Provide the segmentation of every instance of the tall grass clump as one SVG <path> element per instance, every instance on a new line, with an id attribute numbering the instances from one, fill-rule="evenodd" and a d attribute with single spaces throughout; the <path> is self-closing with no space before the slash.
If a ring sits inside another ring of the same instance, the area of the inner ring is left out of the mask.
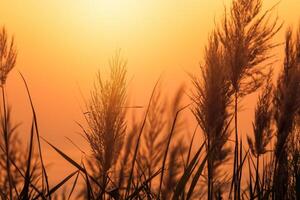
<path id="1" fill-rule="evenodd" d="M 6 154 L 6 160 L 5 167 L 7 174 L 6 174 L 8 184 L 9 192 L 9 196 L 11 200 L 12 198 L 13 187 L 13 183 L 11 179 L 11 166 L 9 156 L 10 149 L 9 138 L 9 132 L 7 118 L 8 110 L 7 106 L 6 99 L 5 85 L 8 73 L 13 69 L 16 63 L 17 53 L 16 48 L 14 44 L 14 39 L 13 37 L 9 40 L 6 29 L 3 26 L 0 32 L 0 76 L 2 96 L 2 112 L 3 126 L 2 130 L 3 134 L 2 134 L 4 142 L 4 150 Z"/>
<path id="2" fill-rule="evenodd" d="M 184 164 L 183 155 L 185 155 L 187 148 L 187 146 L 184 141 L 183 138 L 178 138 L 179 141 L 177 142 L 170 148 L 166 170 L 166 175 L 163 181 L 163 186 L 160 199 L 171 199 L 172 196 L 178 182 L 179 177 L 177 176 L 181 175 L 185 168 L 184 169 Z"/>
<path id="3" fill-rule="evenodd" d="M 189 104 L 182 107 L 181 105 L 184 92 L 184 87 L 182 84 L 181 87 L 178 89 L 170 102 L 170 106 L 168 107 L 168 111 L 165 117 L 173 119 L 167 122 L 167 127 L 169 127 L 169 130 L 166 135 L 164 142 L 165 144 L 163 150 L 163 154 L 161 162 L 161 173 L 158 192 L 158 198 L 163 198 L 167 196 L 170 198 L 172 193 L 175 188 L 175 184 L 178 180 L 178 170 L 183 169 L 184 164 L 184 160 L 182 160 L 182 155 L 186 152 L 186 148 L 183 141 L 184 141 L 182 137 L 180 139 L 177 134 L 183 131 L 184 124 L 180 121 L 179 116 L 182 111 L 189 106 Z M 169 159 L 169 163 L 168 160 L 168 156 L 172 156 Z M 177 139 L 177 142 L 171 142 Z"/>
<path id="4" fill-rule="evenodd" d="M 152 99 L 149 105 L 149 111 L 147 115 L 145 127 L 141 139 L 141 145 L 139 149 L 137 160 L 140 166 L 136 170 L 136 185 L 140 185 L 144 181 L 151 177 L 157 171 L 160 169 L 163 157 L 165 144 L 167 143 L 167 137 L 166 132 L 168 117 L 165 116 L 168 111 L 167 106 L 167 102 L 165 98 L 163 98 L 163 94 L 161 87 L 161 81 L 157 86 L 157 87 L 153 94 Z M 147 198 L 156 198 L 157 195 L 158 185 L 154 178 L 149 181 L 145 187 L 146 191 L 148 189 Z M 138 177 L 142 177 L 140 181 Z"/>
<path id="5" fill-rule="evenodd" d="M 12 118 L 11 111 L 10 107 L 7 111 L 7 117 L 1 116 L 1 135 L 3 139 L 3 132 L 4 134 L 5 122 L 8 133 L 9 154 L 8 158 L 11 164 L 10 167 L 10 177 L 7 176 L 6 161 L 7 159 L 5 149 L 5 141 L 3 140 L 0 141 L 0 166 L 2 166 L 0 169 L 0 178 L 1 198 L 5 199 L 9 198 L 10 193 L 10 189 L 9 180 L 10 178 L 12 185 L 12 199 L 21 199 L 25 196 L 24 191 L 24 186 L 27 183 L 32 185 L 28 187 L 28 194 L 30 191 L 32 195 L 27 195 L 27 199 L 30 196 L 32 197 L 37 194 L 36 191 L 41 189 L 39 183 L 39 175 L 38 170 L 40 170 L 40 166 L 38 162 L 38 156 L 35 154 L 33 146 L 32 141 L 30 143 L 28 149 L 31 153 L 27 153 L 27 149 L 24 149 L 22 141 L 19 136 L 18 129 L 20 124 L 14 125 Z M 28 163 L 30 163 L 30 172 L 27 172 L 28 167 Z M 31 187 L 35 187 L 35 192 Z"/>
<path id="6" fill-rule="evenodd" d="M 136 161 L 136 166 L 133 181 L 134 187 L 132 188 L 133 192 L 137 191 L 137 188 L 141 188 L 138 196 L 142 198 L 163 198 L 171 197 L 174 188 L 178 178 L 178 174 L 183 166 L 181 158 L 185 151 L 185 145 L 180 138 L 180 142 L 173 142 L 175 137 L 176 139 L 182 130 L 182 123 L 181 123 L 175 119 L 174 121 L 168 120 L 178 115 L 177 112 L 182 101 L 184 86 L 180 87 L 176 92 L 172 101 L 168 101 L 168 99 L 162 97 L 167 94 L 161 90 L 161 83 L 158 83 L 152 95 L 151 101 L 149 103 L 148 111 L 145 122 L 145 127 L 142 133 Z M 159 175 L 161 175 L 158 181 Z"/>
<path id="7" fill-rule="evenodd" d="M 104 192 L 109 182 L 109 171 L 118 158 L 122 147 L 126 129 L 125 111 L 126 91 L 126 62 L 121 57 L 119 52 L 110 60 L 110 77 L 106 80 L 104 80 L 99 71 L 97 80 L 91 93 L 91 97 L 87 105 L 86 122 L 87 120 L 88 128 L 84 132 L 91 149 L 93 160 L 92 165 L 96 166 L 98 175 L 97 176 L 98 180 L 102 186 L 102 188 L 96 195 L 97 198 L 103 198 Z"/>
<path id="8" fill-rule="evenodd" d="M 11 108 L 8 106 L 6 90 L 6 82 L 8 74 L 16 66 L 17 53 L 14 41 L 14 37 L 9 38 L 6 30 L 3 26 L 0 32 L 0 83 L 2 95 L 2 104 L 0 109 L 1 113 L 1 125 L 0 132 L 1 130 L 0 153 L 0 193 L 1 199 L 26 199 L 33 198 L 38 194 L 46 199 L 50 196 L 49 189 L 44 190 L 44 175 L 46 172 L 42 171 L 42 188 L 40 184 L 40 176 L 39 172 L 40 168 L 39 158 L 35 153 L 34 148 L 33 139 L 37 129 L 35 114 L 34 115 L 30 133 L 30 140 L 28 145 L 28 149 L 24 149 L 18 133 L 17 134 L 19 124 L 13 124 L 11 113 Z M 32 103 L 27 84 L 23 76 L 21 75 L 24 81 L 31 103 Z M 33 103 L 31 105 L 33 112 L 34 110 Z M 48 182 L 47 183 L 46 187 L 48 188 Z"/>
<path id="9" fill-rule="evenodd" d="M 209 200 L 214 199 L 217 195 L 217 193 L 222 193 L 224 184 L 217 175 L 217 170 L 220 165 L 224 164 L 224 161 L 228 158 L 229 152 L 229 148 L 226 147 L 230 133 L 228 129 L 229 119 L 231 115 L 228 110 L 230 103 L 230 88 L 227 70 L 224 66 L 224 51 L 219 41 L 216 33 L 213 33 L 209 39 L 209 43 L 205 50 L 205 62 L 204 66 L 201 66 L 201 80 L 199 77 L 193 76 L 194 92 L 192 99 L 194 103 L 193 113 L 197 120 L 203 132 L 206 143 L 207 154 L 208 154 L 206 169 L 207 169 L 207 196 Z"/>
<path id="10" fill-rule="evenodd" d="M 273 136 L 272 122 L 273 112 L 272 104 L 273 92 L 272 75 L 272 71 L 270 71 L 263 89 L 262 93 L 259 95 L 257 104 L 255 109 L 255 113 L 253 125 L 253 137 L 247 136 L 248 144 L 252 154 L 256 158 L 255 169 L 255 178 L 254 189 L 251 188 L 249 191 L 249 196 L 253 199 L 256 195 L 258 199 L 262 199 L 264 192 L 266 189 L 264 183 L 265 182 L 262 177 L 265 177 L 265 173 L 267 173 L 264 166 L 262 166 L 262 173 L 261 171 L 262 176 L 260 176 L 260 159 L 268 150 L 268 146 L 270 143 Z M 249 179 L 252 179 L 251 175 Z"/>
<path id="11" fill-rule="evenodd" d="M 229 78 L 233 90 L 234 114 L 235 140 L 235 149 L 232 184 L 234 191 L 234 200 L 241 196 L 240 182 L 241 171 L 237 170 L 240 168 L 241 162 L 239 149 L 238 138 L 238 104 L 240 99 L 251 93 L 256 91 L 262 84 L 267 75 L 265 68 L 269 65 L 268 61 L 272 56 L 270 52 L 276 45 L 272 40 L 273 36 L 279 31 L 281 27 L 278 23 L 277 18 L 270 22 L 271 10 L 262 11 L 262 0 L 233 0 L 229 13 L 225 13 L 224 20 L 219 28 L 219 38 L 224 47 L 225 66 L 228 68 Z"/>
<path id="12" fill-rule="evenodd" d="M 152 101 L 150 105 L 150 109 L 148 114 L 144 133 L 142 136 L 142 141 L 143 145 L 141 147 L 139 151 L 139 159 L 141 164 L 142 164 L 145 171 L 146 177 L 150 177 L 159 169 L 163 154 L 163 147 L 166 141 L 166 135 L 165 135 L 167 123 L 167 119 L 164 115 L 167 111 L 167 103 L 163 97 L 162 93 L 159 87 L 154 94 Z M 148 186 L 150 188 L 155 188 L 152 185 L 153 180 L 150 180 Z"/>
<path id="13" fill-rule="evenodd" d="M 293 127 L 295 123 L 295 117 L 299 114 L 300 104 L 300 47 L 299 32 L 295 41 L 291 30 L 288 30 L 286 34 L 285 51 L 285 61 L 283 70 L 278 78 L 277 87 L 275 91 L 274 103 L 275 111 L 276 136 L 275 153 L 275 162 L 273 190 L 275 199 L 287 199 L 288 173 L 288 154 L 287 149 L 288 139 L 290 135 L 293 131 Z"/>
<path id="14" fill-rule="evenodd" d="M 134 144 L 136 134 L 135 134 L 138 130 L 138 125 L 136 122 L 132 122 L 133 124 L 132 128 L 130 129 L 126 135 L 122 151 L 122 153 L 119 160 L 120 162 L 120 166 L 116 181 L 118 190 L 120 190 L 118 192 L 120 193 L 122 187 L 124 187 L 124 183 L 125 183 L 128 177 L 127 176 L 129 171 L 130 165 L 129 167 L 131 157 L 132 155 L 132 147 Z"/>
<path id="15" fill-rule="evenodd" d="M 289 180 L 288 189 L 287 194 L 288 192 L 287 198 L 290 199 L 300 199 L 300 119 L 298 114 L 296 121 L 295 125 L 294 123 L 293 131 L 288 140 L 288 145 L 287 149 L 289 156 L 288 156 L 289 176 Z"/>
<path id="16" fill-rule="evenodd" d="M 6 113 L 6 116 L 1 116 L 1 137 L 0 148 L 1 146 L 0 153 L 0 166 L 1 164 L 0 173 L 0 186 L 2 193 L 2 197 L 9 197 L 10 193 L 10 187 L 20 187 L 20 183 L 22 179 L 21 175 L 17 172 L 15 168 L 10 165 L 9 173 L 7 173 L 7 160 L 8 158 L 10 164 L 12 159 L 14 161 L 20 166 L 26 164 L 26 160 L 21 156 L 22 149 L 20 147 L 19 149 L 20 141 L 17 134 L 16 135 L 16 130 L 18 126 L 12 124 L 11 115 L 11 111 L 9 108 Z M 7 158 L 6 151 L 6 147 L 5 132 L 5 128 L 7 132 L 7 144 L 9 144 L 9 157 Z M 13 194 L 11 196 L 15 197 Z"/>

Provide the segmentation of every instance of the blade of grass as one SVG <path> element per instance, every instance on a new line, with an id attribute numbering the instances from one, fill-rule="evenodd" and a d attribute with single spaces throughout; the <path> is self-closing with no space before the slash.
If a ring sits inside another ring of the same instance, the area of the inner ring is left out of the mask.
<path id="1" fill-rule="evenodd" d="M 16 191 L 17 191 L 16 187 L 12 179 L 9 155 L 10 151 L 9 135 L 8 124 L 9 113 L 7 110 L 7 106 L 5 94 L 5 84 L 3 84 L 2 86 L 1 84 L 2 93 L 3 111 L 3 128 L 4 143 L 5 147 L 6 161 L 6 165 L 5 167 L 7 175 L 9 190 L 9 198 L 12 199 L 13 189 Z"/>
<path id="2" fill-rule="evenodd" d="M 15 167 L 17 171 L 23 178 L 24 180 L 25 178 L 25 176 L 21 170 L 16 164 L 13 159 L 12 159 L 9 157 L 11 164 Z M 42 194 L 43 194 L 35 185 L 30 182 L 30 185 L 37 193 Z M 4 153 L 4 150 L 0 144 L 0 148 Z M 0 191 L 2 192 L 1 189 Z M 6 199 L 5 197 L 4 199 Z"/>
<path id="3" fill-rule="evenodd" d="M 69 200 L 71 197 L 73 193 L 76 186 L 77 182 L 80 172 L 79 170 L 72 185 L 72 187 L 69 194 L 68 199 Z"/>
<path id="4" fill-rule="evenodd" d="M 87 184 L 87 189 L 88 191 L 87 190 L 88 199 L 95 199 L 92 186 L 91 185 L 89 180 L 89 176 L 87 172 L 84 164 L 82 163 L 83 164 L 84 172 L 83 172 L 85 176 L 86 186 Z M 101 188 L 101 190 L 105 192 L 104 189 Z"/>
<path id="5" fill-rule="evenodd" d="M 198 127 L 198 123 L 197 125 L 192 136 L 192 137 L 189 147 L 187 158 L 187 162 L 186 167 L 189 165 L 190 157 L 193 144 L 195 135 Z"/>
<path id="6" fill-rule="evenodd" d="M 250 162 L 250 157 L 249 159 L 250 155 L 248 158 L 248 162 L 249 176 L 249 191 L 250 199 L 253 199 L 254 193 L 253 193 L 252 178 L 252 172 Z"/>
<path id="7" fill-rule="evenodd" d="M 196 153 L 182 176 L 179 180 L 174 192 L 173 199 L 174 200 L 179 199 L 179 197 L 181 193 L 186 185 L 190 177 L 194 170 L 197 163 L 197 161 L 201 152 L 205 145 L 205 143 L 204 141 Z"/>
<path id="8" fill-rule="evenodd" d="M 125 198 L 127 198 L 128 195 L 131 187 L 131 185 L 134 169 L 135 164 L 138 150 L 141 137 L 142 133 L 146 123 L 147 115 L 148 115 L 151 103 L 152 100 L 157 86 L 159 82 L 160 78 L 159 78 L 156 83 L 152 91 L 152 93 L 150 99 L 148 103 L 147 109 L 144 117 L 140 131 L 138 136 L 137 143 L 135 147 L 135 149 L 131 166 L 128 182 L 125 194 Z"/>
<path id="9" fill-rule="evenodd" d="M 30 171 L 31 165 L 32 153 L 33 149 L 33 145 L 34 127 L 34 121 L 32 121 L 31 131 L 29 147 L 29 152 L 27 160 L 27 164 L 25 176 L 24 181 L 25 183 L 20 195 L 20 198 L 26 200 L 24 199 L 29 199 L 29 189 L 31 177 Z"/>
<path id="10" fill-rule="evenodd" d="M 200 165 L 194 177 L 193 178 L 192 182 L 190 187 L 186 198 L 187 200 L 191 198 L 192 195 L 196 185 L 204 169 L 208 156 L 209 152 L 205 155 L 205 156 Z"/>
<path id="11" fill-rule="evenodd" d="M 161 173 L 161 170 L 159 170 L 155 173 L 142 183 L 140 187 L 138 188 L 130 195 L 129 196 L 127 199 L 128 200 L 130 200 L 136 197 L 136 196 L 149 182 L 154 178 Z"/>
<path id="12" fill-rule="evenodd" d="M 85 168 L 83 167 L 67 155 L 59 149 L 46 140 L 42 137 L 41 136 L 42 140 L 43 140 L 50 146 L 58 153 L 67 161 L 75 167 L 86 175 L 90 179 L 103 191 L 105 191 L 105 193 L 109 194 L 109 192 L 105 190 L 104 189 L 101 184 L 98 183 L 98 182 L 93 176 L 89 175 Z"/>
<path id="13" fill-rule="evenodd" d="M 160 196 L 163 180 L 164 173 L 166 160 L 167 158 L 169 148 L 173 134 L 175 127 L 176 123 L 179 113 L 189 106 L 191 105 L 189 104 L 185 106 L 178 110 L 175 115 L 171 129 L 168 139 L 165 153 L 163 159 L 161 171 L 160 183 L 159 185 L 158 198 L 160 198 Z"/>
<path id="14" fill-rule="evenodd" d="M 60 188 L 70 179 L 77 173 L 80 171 L 78 170 L 75 171 L 71 173 L 71 174 L 66 177 L 60 182 L 52 188 L 51 187 L 49 194 L 48 192 L 46 196 L 50 197 L 51 199 L 51 194 L 52 194 L 58 190 Z M 37 195 L 37 196 L 33 198 L 35 200 L 39 198 L 40 196 L 41 195 Z"/>
<path id="15" fill-rule="evenodd" d="M 37 118 L 34 106 L 32 99 L 27 82 L 26 82 L 25 78 L 21 72 L 19 72 L 20 75 L 24 83 L 27 93 L 30 103 L 30 104 L 32 111 L 33 116 L 35 125 L 35 129 L 37 137 L 38 144 L 39 154 L 40 159 L 42 168 L 42 188 L 44 188 L 44 178 L 45 176 L 46 188 L 47 192 L 49 193 L 49 185 L 48 178 L 46 170 L 43 159 L 42 153 L 40 140 L 40 136 L 38 126 Z"/>

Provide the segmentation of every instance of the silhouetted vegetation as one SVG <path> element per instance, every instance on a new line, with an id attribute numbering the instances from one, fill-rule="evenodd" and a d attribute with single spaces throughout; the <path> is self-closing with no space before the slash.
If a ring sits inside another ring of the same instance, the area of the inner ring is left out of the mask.
<path id="1" fill-rule="evenodd" d="M 86 142 L 90 148 L 90 154 L 83 153 L 83 158 L 79 163 L 53 144 L 40 136 L 34 104 L 24 77 L 20 74 L 26 89 L 32 112 L 32 121 L 27 148 L 23 147 L 18 134 L 18 126 L 11 121 L 11 111 L 7 101 L 5 88 L 7 75 L 16 65 L 17 53 L 13 38 L 9 40 L 5 27 L 0 33 L 0 73 L 2 94 L 1 109 L 0 174 L 0 199 L 161 199 L 252 199 L 296 199 L 300 199 L 300 40 L 300 26 L 295 34 L 290 27 L 286 33 L 285 44 L 281 46 L 273 38 L 282 26 L 276 17 L 272 22 L 272 9 L 262 12 L 262 0 L 233 0 L 229 12 L 225 11 L 223 20 L 209 36 L 199 74 L 190 76 L 191 82 L 190 87 L 181 86 L 171 94 L 164 91 L 162 81 L 158 80 L 145 107 L 130 106 L 127 97 L 127 63 L 118 51 L 109 61 L 110 75 L 105 79 L 100 71 L 86 103 L 83 116 L 85 123 L 78 123 Z M 47 167 L 45 167 L 41 139 L 71 165 L 76 169 L 56 184 L 49 186 Z M 246 133 L 240 133 L 238 125 L 239 102 L 253 92 L 258 92 L 257 104 L 254 111 L 253 128 Z M 281 57 L 272 51 L 275 47 L 285 48 L 285 58 L 276 85 L 273 75 L 273 69 L 277 64 L 273 59 Z M 186 126 L 188 118 L 182 118 L 183 111 L 196 119 L 197 125 L 191 138 Z M 143 116 L 130 121 L 127 115 L 132 107 L 144 110 Z M 189 98 L 188 103 L 183 100 L 186 94 Z M 247 137 L 247 143 L 242 141 Z"/>
<path id="2" fill-rule="evenodd" d="M 218 176 L 217 171 L 219 168 L 229 156 L 230 150 L 226 145 L 230 134 L 229 125 L 232 117 L 229 112 L 229 106 L 231 102 L 230 95 L 231 97 L 230 83 L 228 79 L 228 72 L 224 65 L 224 52 L 215 32 L 209 40 L 208 48 L 206 48 L 205 55 L 205 66 L 201 68 L 202 74 L 200 81 L 198 77 L 194 76 L 193 79 L 196 91 L 193 97 L 193 99 L 195 106 L 193 112 L 200 126 L 203 131 L 206 144 L 206 153 L 208 154 L 207 163 L 207 189 L 208 199 L 212 199 L 219 194 L 222 193 L 225 182 L 222 181 L 222 176 Z"/>
<path id="3" fill-rule="evenodd" d="M 275 198 L 280 199 L 287 199 L 288 195 L 287 190 L 289 185 L 288 162 L 288 156 L 289 156 L 287 151 L 288 139 L 293 132 L 294 127 L 296 122 L 296 117 L 299 113 L 300 98 L 299 94 L 300 90 L 300 54 L 299 43 L 300 45 L 299 36 L 299 32 L 297 33 L 296 40 L 293 39 L 292 31 L 288 30 L 286 35 L 285 52 L 285 60 L 284 67 L 279 78 L 278 79 L 277 88 L 275 92 L 274 102 L 275 112 L 276 135 L 275 153 L 274 186 L 274 194 Z"/>

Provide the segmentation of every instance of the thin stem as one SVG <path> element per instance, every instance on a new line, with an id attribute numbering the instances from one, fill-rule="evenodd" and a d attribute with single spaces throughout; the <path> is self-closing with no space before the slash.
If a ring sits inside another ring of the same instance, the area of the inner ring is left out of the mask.
<path id="1" fill-rule="evenodd" d="M 213 168 L 212 164 L 212 160 L 210 155 L 207 160 L 208 177 L 208 200 L 212 200 L 212 166 Z M 207 140 L 208 140 L 207 144 L 208 142 L 208 146 L 207 148 L 209 152 L 211 147 L 210 145 L 210 141 L 209 136 Z"/>
<path id="2" fill-rule="evenodd" d="M 258 199 L 262 199 L 260 197 L 260 193 L 259 178 L 259 160 L 260 156 L 258 153 L 256 163 L 256 178 L 255 187 L 257 190 Z"/>
<path id="3" fill-rule="evenodd" d="M 238 137 L 238 91 L 235 91 L 234 102 L 234 117 L 235 135 L 235 145 L 234 158 L 233 175 L 231 187 L 229 197 L 230 200 L 231 198 L 231 192 L 233 186 L 234 192 L 234 199 L 237 199 L 237 185 L 238 179 L 237 181 L 238 173 Z"/>
<path id="4" fill-rule="evenodd" d="M 163 159 L 161 171 L 161 174 L 159 187 L 158 196 L 156 197 L 160 198 L 161 189 L 162 189 L 163 178 L 164 174 L 165 166 L 166 161 L 169 149 L 169 148 L 171 141 L 175 128 L 177 120 L 179 113 L 189 106 L 191 105 L 189 104 L 185 106 L 178 110 L 175 115 L 171 129 L 168 139 L 165 153 Z"/>
<path id="5" fill-rule="evenodd" d="M 8 178 L 9 186 L 9 191 L 10 199 L 12 199 L 12 183 L 10 171 L 9 151 L 8 131 L 7 122 L 7 111 L 6 107 L 5 92 L 5 86 L 3 85 L 1 86 L 2 92 L 3 107 L 4 123 L 3 131 L 5 143 L 6 159 L 6 169 Z"/>

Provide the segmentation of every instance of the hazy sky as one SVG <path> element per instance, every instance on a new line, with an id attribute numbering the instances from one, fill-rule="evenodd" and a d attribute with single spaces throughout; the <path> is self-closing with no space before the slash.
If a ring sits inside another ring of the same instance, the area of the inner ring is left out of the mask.
<path id="1" fill-rule="evenodd" d="M 31 113 L 25 90 L 17 71 L 21 71 L 27 79 L 37 112 L 41 133 L 46 138 L 78 160 L 80 159 L 80 154 L 65 138 L 65 136 L 72 138 L 81 145 L 85 142 L 75 133 L 79 131 L 75 121 L 83 122 L 80 107 L 84 106 L 80 92 L 82 90 L 83 96 L 87 97 L 94 80 L 95 74 L 99 69 L 105 73 L 107 69 L 108 60 L 114 53 L 116 49 L 121 48 L 124 56 L 128 61 L 128 71 L 130 92 L 133 96 L 135 104 L 144 105 L 150 94 L 152 88 L 159 75 L 163 74 L 164 80 L 168 87 L 172 87 L 187 79 L 187 72 L 198 72 L 198 64 L 201 60 L 203 48 L 206 43 L 209 33 L 222 16 L 224 5 L 231 1 L 217 0 L 56 0 L 41 1 L 35 0 L 12 0 L 8 1 L 0 0 L 0 24 L 5 25 L 9 33 L 14 35 L 18 51 L 17 66 L 8 77 L 8 96 L 16 120 L 23 123 L 20 129 L 20 134 L 26 138 L 29 134 L 30 121 Z M 299 20 L 300 0 L 281 0 L 280 4 L 274 9 L 274 14 L 279 16 L 286 25 L 296 25 Z M 250 96 L 247 100 L 243 101 L 242 124 L 242 129 L 246 130 L 251 124 L 252 109 L 254 102 Z M 52 163 L 64 163 L 44 144 L 46 155 Z M 51 167 L 53 173 L 59 173 L 53 180 L 57 180 L 69 170 L 56 166 Z M 264 5 L 267 9 L 279 1 L 277 0 L 266 0 Z M 282 42 L 284 38 L 284 28 L 276 38 L 277 42 Z M 275 67 L 281 67 L 279 62 Z"/>

